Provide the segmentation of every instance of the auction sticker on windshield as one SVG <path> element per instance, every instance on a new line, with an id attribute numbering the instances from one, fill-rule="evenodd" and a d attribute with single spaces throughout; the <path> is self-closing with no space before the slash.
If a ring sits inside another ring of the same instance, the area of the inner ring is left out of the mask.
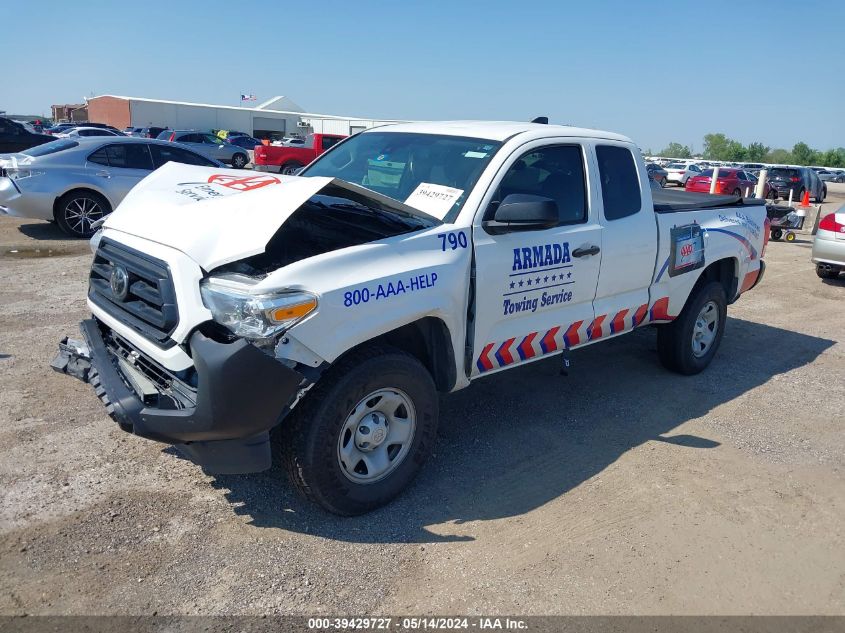
<path id="1" fill-rule="evenodd" d="M 442 220 L 452 207 L 454 203 L 462 194 L 464 190 L 441 185 L 422 182 L 405 201 L 405 203 L 430 215 Z"/>

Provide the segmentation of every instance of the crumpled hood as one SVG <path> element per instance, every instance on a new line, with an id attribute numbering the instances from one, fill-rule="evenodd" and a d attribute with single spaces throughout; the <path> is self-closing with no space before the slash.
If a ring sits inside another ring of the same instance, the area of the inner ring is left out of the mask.
<path id="1" fill-rule="evenodd" d="M 206 270 L 262 252 L 269 240 L 294 211 L 334 179 L 326 177 L 310 178 L 192 166 L 171 162 L 159 168 L 133 188 L 119 206 L 104 222 L 103 229 L 124 232 L 168 246 L 184 252 Z"/>

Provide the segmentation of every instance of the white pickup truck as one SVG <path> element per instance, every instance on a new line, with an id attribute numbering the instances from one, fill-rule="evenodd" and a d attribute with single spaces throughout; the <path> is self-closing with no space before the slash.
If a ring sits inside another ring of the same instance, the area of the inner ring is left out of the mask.
<path id="1" fill-rule="evenodd" d="M 533 123 L 453 122 L 391 125 L 360 133 L 338 144 L 295 177 L 168 164 L 136 186 L 98 232 L 87 298 L 93 317 L 81 324 L 84 340 L 64 339 L 52 367 L 90 383 L 115 421 L 127 432 L 171 444 L 210 473 L 251 473 L 271 466 L 270 432 L 277 427 L 284 462 L 297 489 L 329 511 L 349 515 L 365 512 L 389 501 L 411 481 L 432 449 L 438 422 L 438 394 L 458 390 L 483 377 L 557 354 L 606 339 L 655 324 L 659 357 L 666 368 L 694 375 L 710 364 L 725 330 L 726 307 L 761 280 L 767 227 L 763 201 L 680 192 L 652 193 L 641 154 L 627 137 L 598 131 Z"/>

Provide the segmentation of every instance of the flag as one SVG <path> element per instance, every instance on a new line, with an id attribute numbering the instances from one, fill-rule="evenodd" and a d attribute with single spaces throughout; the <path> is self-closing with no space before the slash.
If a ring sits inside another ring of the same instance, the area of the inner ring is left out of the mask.
<path id="1" fill-rule="evenodd" d="M 244 101 L 254 101 L 256 100 L 256 96 L 252 94 L 241 94 L 239 99 L 243 102 Z"/>

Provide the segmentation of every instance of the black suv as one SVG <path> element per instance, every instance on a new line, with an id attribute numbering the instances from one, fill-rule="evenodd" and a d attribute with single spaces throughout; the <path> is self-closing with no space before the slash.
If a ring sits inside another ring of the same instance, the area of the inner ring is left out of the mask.
<path id="1" fill-rule="evenodd" d="M 768 178 L 770 185 L 776 189 L 780 198 L 789 199 L 791 190 L 793 201 L 800 203 L 806 191 L 810 196 L 817 204 L 823 202 L 827 194 L 826 184 L 820 179 L 814 170 L 806 167 L 774 167 L 768 171 Z"/>
<path id="2" fill-rule="evenodd" d="M 28 131 L 25 127 L 14 121 L 5 117 L 0 117 L 0 154 L 19 152 L 41 144 L 55 140 L 53 136 L 42 134 L 38 134 Z"/>

